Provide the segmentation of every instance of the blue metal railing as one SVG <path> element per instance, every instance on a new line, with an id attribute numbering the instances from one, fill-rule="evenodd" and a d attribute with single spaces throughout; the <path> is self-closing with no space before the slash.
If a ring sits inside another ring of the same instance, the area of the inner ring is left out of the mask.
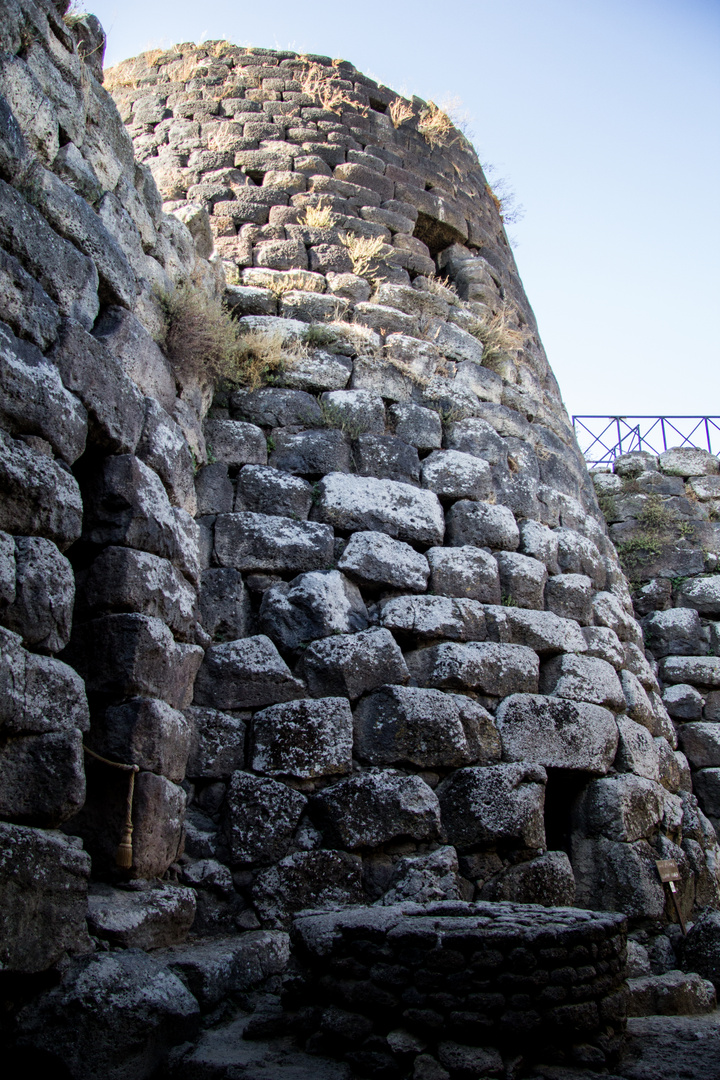
<path id="1" fill-rule="evenodd" d="M 614 460 L 622 454 L 641 450 L 657 454 L 674 447 L 690 447 L 704 449 L 720 457 L 720 416 L 576 416 L 572 417 L 574 430 L 588 467 L 612 466 Z"/>

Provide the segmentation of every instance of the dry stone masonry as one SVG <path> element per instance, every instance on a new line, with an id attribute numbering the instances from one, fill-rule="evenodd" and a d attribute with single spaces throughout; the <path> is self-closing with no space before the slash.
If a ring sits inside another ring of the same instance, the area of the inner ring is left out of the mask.
<path id="1" fill-rule="evenodd" d="M 258 1069 L 283 1077 L 415 1076 L 415 1080 L 525 1074 L 535 1060 L 597 1067 L 616 1058 L 625 1021 L 625 931 L 642 1002 L 667 994 L 712 1008 L 715 993 L 699 975 L 664 975 L 680 965 L 717 982 L 720 790 L 717 559 L 716 462 L 672 450 L 658 462 L 619 462 L 614 476 L 595 477 L 609 532 L 540 341 L 493 198 L 471 145 L 431 103 L 403 100 L 344 61 L 211 42 L 151 52 L 103 73 L 104 32 L 94 17 L 68 15 L 65 0 L 7 0 L 0 29 L 0 979 L 5 1002 L 1 1031 L 24 1071 L 30 1061 L 73 1077 L 230 1076 Z M 224 301 L 260 376 L 214 382 L 201 361 L 180 365 L 167 345 L 169 297 Z M 678 537 L 670 561 L 624 575 L 616 550 L 659 499 L 699 532 Z M 654 860 L 678 862 L 682 911 L 696 925 L 685 949 Z M 558 1035 L 540 1043 L 532 1034 L 545 1021 Z"/>

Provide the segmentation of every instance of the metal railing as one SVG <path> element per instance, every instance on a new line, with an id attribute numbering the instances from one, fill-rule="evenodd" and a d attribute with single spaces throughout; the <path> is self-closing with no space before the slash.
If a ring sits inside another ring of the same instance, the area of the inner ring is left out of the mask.
<path id="1" fill-rule="evenodd" d="M 720 455 L 720 416 L 573 416 L 572 421 L 576 436 L 588 466 L 592 468 L 603 466 L 612 467 L 614 460 L 622 454 L 643 450 L 657 455 L 670 448 L 689 447 L 707 450 L 716 455 Z"/>

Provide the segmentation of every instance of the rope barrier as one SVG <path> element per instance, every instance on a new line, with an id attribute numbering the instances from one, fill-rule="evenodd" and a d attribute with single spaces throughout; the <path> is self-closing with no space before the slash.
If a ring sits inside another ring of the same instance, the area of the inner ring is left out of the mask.
<path id="1" fill-rule="evenodd" d="M 126 814 L 122 836 L 116 852 L 116 863 L 118 867 L 127 870 L 131 868 L 133 859 L 132 837 L 133 829 L 132 814 L 135 780 L 135 776 L 140 770 L 138 764 L 128 764 L 115 762 L 100 755 L 83 744 L 84 751 L 93 758 L 102 763 L 129 773 L 129 780 L 126 804 Z"/>

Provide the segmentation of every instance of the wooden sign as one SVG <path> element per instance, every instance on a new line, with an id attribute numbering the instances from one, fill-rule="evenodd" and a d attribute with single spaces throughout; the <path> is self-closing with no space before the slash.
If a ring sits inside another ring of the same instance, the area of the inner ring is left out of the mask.
<path id="1" fill-rule="evenodd" d="M 679 868 L 676 862 L 671 860 L 657 860 L 656 865 L 660 879 L 664 883 L 674 882 L 680 880 L 680 873 Z"/>

